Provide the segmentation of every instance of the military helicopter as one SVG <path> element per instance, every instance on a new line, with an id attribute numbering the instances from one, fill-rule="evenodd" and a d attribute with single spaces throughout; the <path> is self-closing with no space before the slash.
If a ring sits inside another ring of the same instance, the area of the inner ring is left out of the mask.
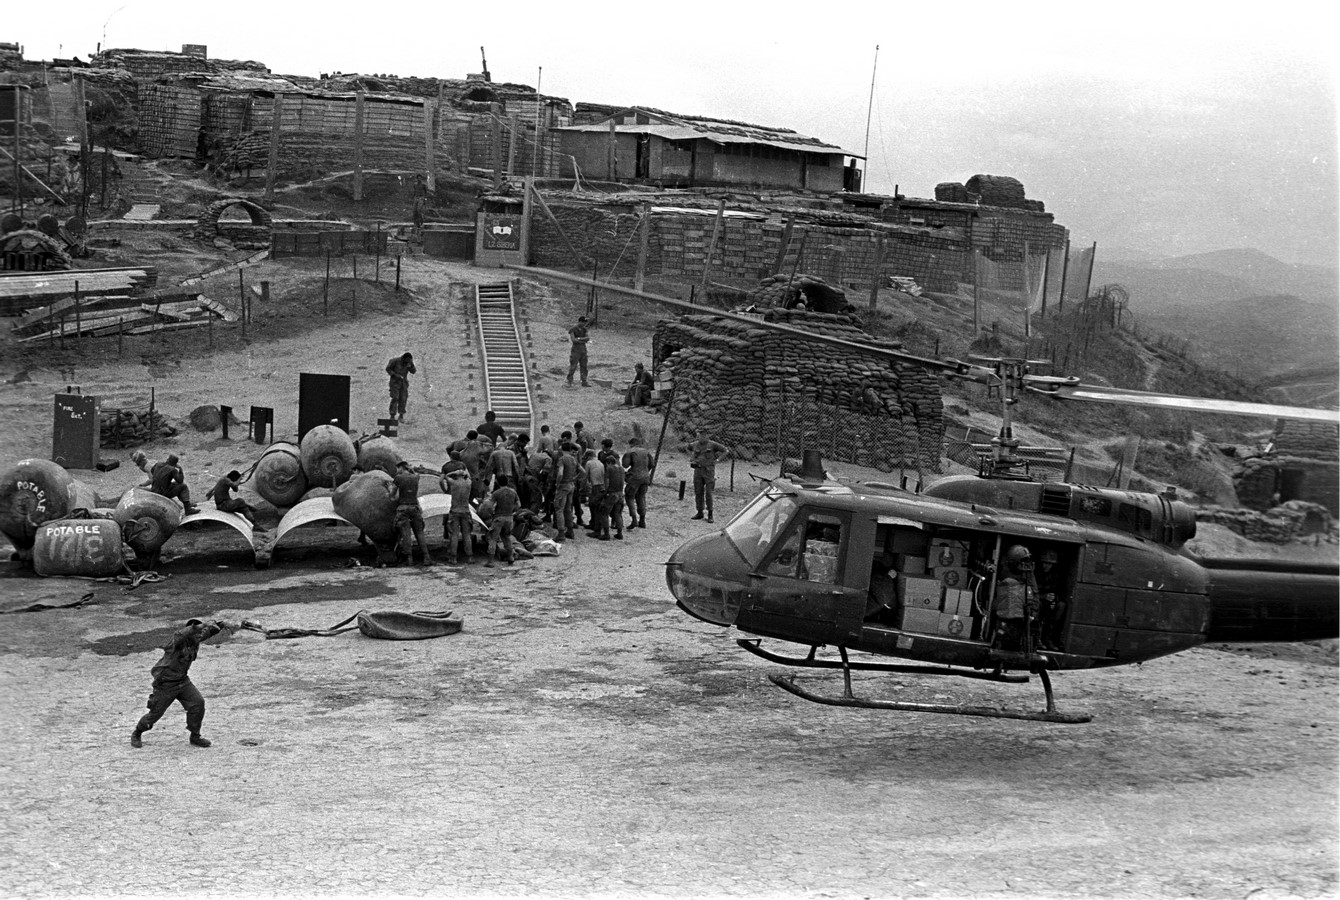
<path id="1" fill-rule="evenodd" d="M 948 476 L 921 493 L 883 482 L 841 484 L 827 477 L 818 454 L 808 451 L 800 474 L 773 479 L 719 531 L 687 541 L 666 562 L 666 583 L 682 609 L 699 620 L 755 634 L 736 643 L 764 659 L 790 667 L 841 668 L 845 684 L 841 696 L 819 695 L 795 683 L 794 677 L 770 676 L 774 684 L 804 699 L 829 705 L 1068 723 L 1090 722 L 1091 715 L 1058 712 L 1049 672 L 1135 664 L 1211 642 L 1306 641 L 1340 636 L 1340 565 L 1193 557 L 1182 548 L 1197 532 L 1194 510 L 1170 492 L 1150 493 L 1036 480 L 1028 470 L 1035 457 L 1014 436 L 1009 412 L 1020 389 L 1068 399 L 1335 422 L 1337 412 L 1082 386 L 1078 379 L 1030 374 L 1039 361 L 1000 358 L 932 361 L 946 374 L 984 382 L 1000 389 L 1003 427 L 981 458 L 979 476 Z M 1044 711 L 864 698 L 851 690 L 854 670 L 963 677 L 1019 684 L 1036 674 L 1046 694 Z M 1021 620 L 1003 617 L 995 598 L 1022 585 L 1034 593 Z M 762 648 L 762 637 L 809 646 L 804 657 L 781 656 Z M 849 651 L 903 659 L 909 663 L 853 662 Z M 819 647 L 836 646 L 839 659 L 819 658 Z"/>

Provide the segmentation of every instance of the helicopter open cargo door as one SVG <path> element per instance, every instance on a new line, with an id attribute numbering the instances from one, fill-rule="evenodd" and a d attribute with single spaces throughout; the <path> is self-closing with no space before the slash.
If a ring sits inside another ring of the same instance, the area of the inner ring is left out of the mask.
<path id="1" fill-rule="evenodd" d="M 847 643 L 859 636 L 865 608 L 865 586 L 853 587 L 844 583 L 844 576 L 851 568 L 845 564 L 853 549 L 851 514 L 842 510 L 808 510 L 803 510 L 791 522 L 750 577 L 751 584 L 735 622 L 736 627 L 755 634 L 811 643 Z"/>

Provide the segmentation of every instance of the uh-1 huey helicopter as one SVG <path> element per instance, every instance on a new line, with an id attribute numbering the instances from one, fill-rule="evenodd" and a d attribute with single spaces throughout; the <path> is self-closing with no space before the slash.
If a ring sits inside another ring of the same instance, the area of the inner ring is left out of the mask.
<path id="1" fill-rule="evenodd" d="M 1083 386 L 1078 379 L 1032 375 L 1037 362 L 1024 359 L 938 360 L 906 356 L 911 361 L 1001 389 L 1003 427 L 981 459 L 979 475 L 947 476 L 918 493 L 887 483 L 838 483 L 828 478 L 816 453 L 808 450 L 800 475 L 773 479 L 721 530 L 686 542 L 667 561 L 666 581 L 680 608 L 704 621 L 756 635 L 736 643 L 767 660 L 790 666 L 842 669 L 845 687 L 841 696 L 815 695 L 789 677 L 769 676 L 775 684 L 807 700 L 831 705 L 1077 723 L 1092 717 L 1057 711 L 1049 672 L 1133 664 L 1211 642 L 1292 642 L 1340 637 L 1340 565 L 1192 557 L 1182 547 L 1196 532 L 1195 511 L 1172 492 L 1150 493 L 1036 480 L 1028 470 L 1036 455 L 1014 438 L 1009 412 L 1021 388 L 1055 398 L 1335 422 L 1337 412 Z M 860 698 L 852 692 L 852 670 L 941 675 L 1020 683 L 1037 674 L 1045 690 L 1045 711 Z M 762 637 L 810 646 L 805 657 L 784 657 L 761 648 Z M 853 662 L 848 651 L 899 658 L 909 663 Z M 836 646 L 840 659 L 818 657 L 821 646 Z M 1031 560 L 1040 560 L 1045 572 L 1033 573 Z"/>

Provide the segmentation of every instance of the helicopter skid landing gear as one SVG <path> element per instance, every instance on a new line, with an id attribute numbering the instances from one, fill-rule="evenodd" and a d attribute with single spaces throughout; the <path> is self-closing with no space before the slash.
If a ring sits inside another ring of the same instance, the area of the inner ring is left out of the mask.
<path id="1" fill-rule="evenodd" d="M 1058 712 L 1055 707 L 1054 697 L 1048 673 L 1042 669 L 1038 670 L 1046 698 L 1046 710 L 1038 713 L 982 706 L 924 703 L 888 700 L 866 699 L 855 696 L 851 687 L 851 666 L 844 647 L 839 647 L 842 663 L 825 665 L 800 661 L 793 664 L 821 667 L 842 667 L 844 677 L 844 691 L 841 697 L 826 696 L 813 693 L 795 684 L 794 676 L 769 675 L 771 682 L 798 697 L 820 704 L 871 709 L 935 713 L 1048 722 L 1062 724 L 1082 724 L 1092 720 L 1089 714 L 1067 714 Z M 986 678 L 990 680 L 1015 681 L 1028 679 L 1008 676 L 993 677 L 987 673 L 956 672 L 952 670 L 938 670 L 948 674 Z M 873 668 L 899 670 L 894 667 L 867 666 Z M 757 647 L 745 648 L 763 655 Z M 899 667 L 906 671 L 916 667 Z M 746 641 L 739 641 L 743 647 Z"/>

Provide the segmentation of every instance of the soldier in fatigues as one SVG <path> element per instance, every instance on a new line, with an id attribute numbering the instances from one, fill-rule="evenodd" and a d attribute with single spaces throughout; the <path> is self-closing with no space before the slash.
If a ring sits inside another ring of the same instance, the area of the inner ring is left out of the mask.
<path id="1" fill-rule="evenodd" d="M 713 495 L 717 462 L 723 456 L 729 456 L 730 450 L 723 445 L 707 438 L 700 429 L 695 429 L 693 441 L 685 447 L 690 456 L 690 465 L 694 472 L 693 481 L 696 512 L 692 519 L 703 519 L 705 511 L 707 522 L 713 522 Z"/>
<path id="2" fill-rule="evenodd" d="M 571 342 L 570 361 L 570 366 L 567 378 L 567 383 L 572 386 L 574 376 L 580 368 L 582 386 L 589 386 L 588 377 L 588 347 L 589 341 L 588 318 L 584 315 L 579 317 L 577 323 L 568 330 Z"/>
<path id="3" fill-rule="evenodd" d="M 424 532 L 424 521 L 418 499 L 419 475 L 410 468 L 408 462 L 402 460 L 397 463 L 396 475 L 393 480 L 397 493 L 397 505 L 394 512 L 393 525 L 398 535 L 396 547 L 398 562 L 408 564 L 412 561 L 413 543 L 417 542 L 422 555 L 421 565 L 432 567 L 433 563 Z"/>
<path id="4" fill-rule="evenodd" d="M 1030 623 L 1037 618 L 1039 610 L 1039 597 L 1033 575 L 1033 564 L 1030 552 L 1023 545 L 1012 545 L 1005 552 L 1005 573 L 997 582 L 992 610 L 997 620 L 995 644 L 999 649 L 1030 653 Z"/>
<path id="5" fill-rule="evenodd" d="M 402 421 L 405 415 L 409 393 L 408 375 L 417 373 L 411 352 L 406 352 L 399 357 L 391 358 L 386 367 L 386 371 L 389 377 L 389 388 L 390 398 L 389 417 Z"/>
<path id="6" fill-rule="evenodd" d="M 185 626 L 174 633 L 170 644 L 165 647 L 163 656 L 152 668 L 152 690 L 147 703 L 148 712 L 140 718 L 131 735 L 130 741 L 133 748 L 142 748 L 142 734 L 152 728 L 174 701 L 180 702 L 186 712 L 186 723 L 192 746 L 209 747 L 212 743 L 200 734 L 205 711 L 204 698 L 188 677 L 189 668 L 197 656 L 200 643 L 225 630 L 233 630 L 233 626 L 221 621 L 208 624 L 199 619 L 190 619 Z"/>

